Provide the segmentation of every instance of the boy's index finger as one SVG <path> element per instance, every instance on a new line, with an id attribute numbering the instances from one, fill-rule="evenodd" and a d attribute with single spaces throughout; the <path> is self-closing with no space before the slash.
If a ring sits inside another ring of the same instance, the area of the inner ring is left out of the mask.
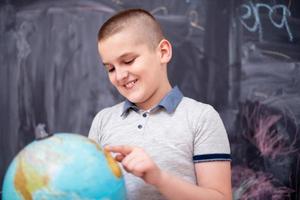
<path id="1" fill-rule="evenodd" d="M 124 155 L 128 155 L 129 154 L 133 151 L 133 147 L 125 145 L 121 145 L 119 146 L 105 146 L 105 150 L 115 153 L 120 153 Z"/>

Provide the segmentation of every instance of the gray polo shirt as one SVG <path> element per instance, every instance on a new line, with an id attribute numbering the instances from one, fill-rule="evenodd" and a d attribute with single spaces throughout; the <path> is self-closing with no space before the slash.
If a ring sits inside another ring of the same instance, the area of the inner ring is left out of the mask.
<path id="1" fill-rule="evenodd" d="M 174 87 L 161 101 L 158 105 L 147 111 L 138 109 L 135 105 L 127 100 L 112 107 L 106 108 L 99 112 L 94 119 L 89 134 L 89 138 L 93 139 L 102 146 L 109 145 L 129 145 L 141 147 L 145 150 L 160 168 L 191 183 L 196 184 L 196 178 L 194 164 L 199 162 L 216 161 L 230 161 L 230 149 L 227 134 L 219 115 L 212 106 L 194 100 L 183 96 L 178 88 Z M 155 200 L 164 199 L 162 195 L 152 186 L 145 184 L 143 180 L 123 170 L 129 200 Z"/>

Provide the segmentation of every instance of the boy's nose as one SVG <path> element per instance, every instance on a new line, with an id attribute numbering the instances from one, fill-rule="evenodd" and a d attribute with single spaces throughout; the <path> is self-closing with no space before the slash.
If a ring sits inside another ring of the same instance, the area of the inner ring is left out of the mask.
<path id="1" fill-rule="evenodd" d="M 127 78 L 128 76 L 128 71 L 126 70 L 122 70 L 118 69 L 117 71 L 116 69 L 116 79 L 117 81 L 121 81 Z"/>

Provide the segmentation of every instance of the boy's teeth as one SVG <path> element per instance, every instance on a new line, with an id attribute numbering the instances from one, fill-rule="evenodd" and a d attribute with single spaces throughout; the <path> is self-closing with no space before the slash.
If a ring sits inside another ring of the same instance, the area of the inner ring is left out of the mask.
<path id="1" fill-rule="evenodd" d="M 132 81 L 130 82 L 125 85 L 127 87 L 125 88 L 129 88 L 133 87 L 134 83 L 135 85 L 135 81 Z"/>

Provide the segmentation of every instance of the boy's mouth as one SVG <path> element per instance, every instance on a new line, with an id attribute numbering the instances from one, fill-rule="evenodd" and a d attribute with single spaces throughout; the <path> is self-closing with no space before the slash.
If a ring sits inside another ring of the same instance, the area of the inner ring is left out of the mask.
<path id="1" fill-rule="evenodd" d="M 124 85 L 124 86 L 126 89 L 130 89 L 134 87 L 134 86 L 137 81 L 137 79 L 134 80 L 129 82 Z"/>

